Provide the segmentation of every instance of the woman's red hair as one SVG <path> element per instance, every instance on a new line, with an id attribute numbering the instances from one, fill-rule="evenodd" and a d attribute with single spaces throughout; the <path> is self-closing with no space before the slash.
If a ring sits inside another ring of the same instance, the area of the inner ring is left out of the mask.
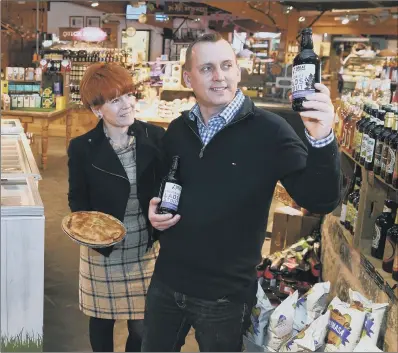
<path id="1" fill-rule="evenodd" d="M 117 97 L 134 91 L 135 89 L 131 76 L 128 70 L 118 64 L 112 63 L 95 63 L 88 67 L 82 79 L 80 86 L 80 93 L 83 104 L 88 107 L 99 107 L 111 100 Z"/>

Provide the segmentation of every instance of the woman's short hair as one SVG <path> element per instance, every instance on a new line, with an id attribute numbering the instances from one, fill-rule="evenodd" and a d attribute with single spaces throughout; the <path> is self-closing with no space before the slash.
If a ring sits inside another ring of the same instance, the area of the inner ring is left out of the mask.
<path id="1" fill-rule="evenodd" d="M 82 102 L 87 107 L 99 107 L 111 100 L 117 97 L 134 91 L 135 87 L 133 83 L 132 78 L 128 70 L 116 63 L 96 63 L 89 66 L 85 72 L 80 85 L 80 93 Z"/>

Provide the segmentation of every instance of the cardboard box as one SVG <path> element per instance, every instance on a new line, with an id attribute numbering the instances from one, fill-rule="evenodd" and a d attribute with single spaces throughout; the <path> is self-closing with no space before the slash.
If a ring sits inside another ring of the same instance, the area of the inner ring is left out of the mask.
<path id="1" fill-rule="evenodd" d="M 317 229 L 320 225 L 320 217 L 314 216 L 303 216 L 302 212 L 291 207 L 288 206 L 282 207 L 275 210 L 273 224 L 271 242 L 270 254 L 280 251 L 296 242 L 301 238 L 310 235 L 314 229 Z"/>

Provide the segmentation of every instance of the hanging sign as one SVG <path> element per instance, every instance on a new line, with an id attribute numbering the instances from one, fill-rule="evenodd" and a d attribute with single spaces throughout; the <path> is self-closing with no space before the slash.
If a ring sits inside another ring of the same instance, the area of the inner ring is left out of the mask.
<path id="1" fill-rule="evenodd" d="M 59 28 L 59 36 L 60 40 L 67 41 L 77 41 L 98 42 L 103 41 L 107 38 L 108 34 L 102 29 L 98 27 L 87 27 L 78 29 L 74 28 L 67 27 L 65 28 Z"/>

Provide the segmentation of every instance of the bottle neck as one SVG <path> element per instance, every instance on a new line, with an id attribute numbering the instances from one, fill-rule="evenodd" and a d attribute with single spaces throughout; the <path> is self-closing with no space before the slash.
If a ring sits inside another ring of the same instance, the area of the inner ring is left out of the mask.
<path id="1" fill-rule="evenodd" d="M 398 225 L 398 210 L 395 217 L 395 223 L 394 221 L 395 225 Z"/>
<path id="2" fill-rule="evenodd" d="M 313 44 L 312 35 L 310 34 L 303 34 L 301 40 L 301 50 L 308 49 L 313 49 Z"/>

